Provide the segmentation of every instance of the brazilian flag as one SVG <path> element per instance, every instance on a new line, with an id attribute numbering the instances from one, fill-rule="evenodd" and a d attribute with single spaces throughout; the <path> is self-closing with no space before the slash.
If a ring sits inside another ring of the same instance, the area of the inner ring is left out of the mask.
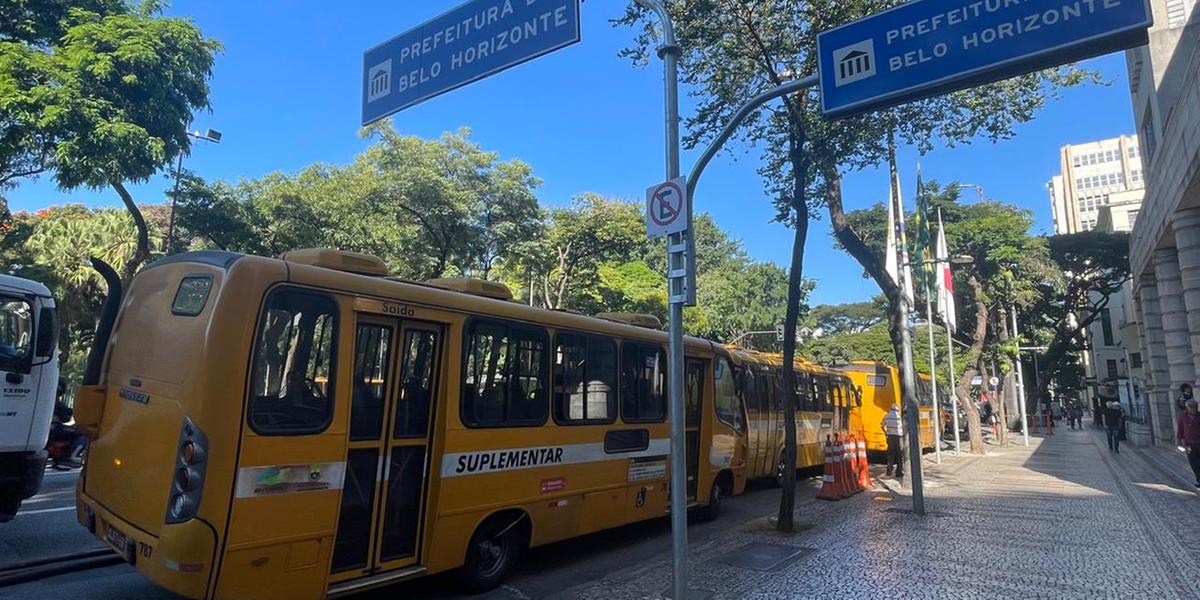
<path id="1" fill-rule="evenodd" d="M 936 277 L 934 249 L 932 244 L 931 223 L 928 217 L 928 199 L 924 189 L 921 174 L 918 167 L 917 179 L 917 202 L 913 256 L 914 269 L 912 270 L 915 290 L 923 290 L 927 297 L 931 297 L 936 289 Z"/>

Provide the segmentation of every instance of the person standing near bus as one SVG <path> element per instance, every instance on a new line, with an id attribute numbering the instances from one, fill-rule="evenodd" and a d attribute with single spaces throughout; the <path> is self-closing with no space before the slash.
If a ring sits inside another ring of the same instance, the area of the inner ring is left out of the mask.
<path id="1" fill-rule="evenodd" d="M 903 468 L 902 445 L 903 427 L 901 414 L 898 406 L 893 405 L 882 421 L 881 427 L 885 434 L 887 447 L 886 475 L 891 477 L 895 465 L 895 476 L 903 479 Z"/>

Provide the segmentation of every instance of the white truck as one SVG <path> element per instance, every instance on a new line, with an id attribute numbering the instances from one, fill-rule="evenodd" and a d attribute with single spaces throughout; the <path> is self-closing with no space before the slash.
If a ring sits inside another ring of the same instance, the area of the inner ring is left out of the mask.
<path id="1" fill-rule="evenodd" d="M 37 493 L 42 481 L 47 458 L 46 447 L 55 405 L 59 376 L 57 341 L 58 337 L 58 321 L 55 302 L 49 289 L 41 283 L 13 276 L 0 275 L 0 522 L 6 522 L 15 515 L 23 501 Z"/>

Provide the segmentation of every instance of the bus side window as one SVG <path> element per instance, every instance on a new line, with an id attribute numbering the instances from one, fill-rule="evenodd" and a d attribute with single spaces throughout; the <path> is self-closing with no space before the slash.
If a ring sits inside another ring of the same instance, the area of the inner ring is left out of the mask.
<path id="1" fill-rule="evenodd" d="M 249 415 L 251 429 L 262 435 L 290 435 L 319 433 L 327 427 L 332 417 L 337 328 L 337 305 L 330 296 L 291 288 L 279 288 L 270 293 L 260 324 L 251 383 Z"/>
<path id="2" fill-rule="evenodd" d="M 555 336 L 555 349 L 553 359 L 555 377 L 553 395 L 555 420 L 565 424 L 610 423 L 616 418 L 616 347 L 611 340 L 566 333 Z"/>
<path id="3" fill-rule="evenodd" d="M 659 346 L 646 346 L 627 342 L 622 345 L 621 410 L 622 420 L 628 423 L 663 422 L 666 417 L 666 370 L 667 366 L 665 354 Z"/>
<path id="4" fill-rule="evenodd" d="M 465 425 L 476 427 L 535 426 L 543 424 L 547 416 L 547 385 L 548 357 L 545 351 L 546 335 L 544 331 L 531 328 L 513 326 L 500 322 L 477 320 L 468 326 L 468 348 L 465 359 L 462 393 L 462 419 Z"/>
<path id="5" fill-rule="evenodd" d="M 718 356 L 714 362 L 715 398 L 714 406 L 717 419 L 729 426 L 740 433 L 744 432 L 744 419 L 736 388 L 735 373 L 725 358 Z"/>

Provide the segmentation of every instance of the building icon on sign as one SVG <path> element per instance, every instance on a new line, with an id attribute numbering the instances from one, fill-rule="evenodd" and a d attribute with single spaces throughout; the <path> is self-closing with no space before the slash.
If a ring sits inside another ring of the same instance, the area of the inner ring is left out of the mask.
<path id="1" fill-rule="evenodd" d="M 388 95 L 391 91 L 390 80 L 392 66 L 391 65 L 391 58 L 384 61 L 370 68 L 368 72 L 368 80 L 367 101 L 371 102 Z"/>
<path id="2" fill-rule="evenodd" d="M 835 75 L 835 86 L 837 87 L 871 77 L 876 74 L 876 64 L 873 40 L 867 40 L 840 49 L 833 52 Z"/>

